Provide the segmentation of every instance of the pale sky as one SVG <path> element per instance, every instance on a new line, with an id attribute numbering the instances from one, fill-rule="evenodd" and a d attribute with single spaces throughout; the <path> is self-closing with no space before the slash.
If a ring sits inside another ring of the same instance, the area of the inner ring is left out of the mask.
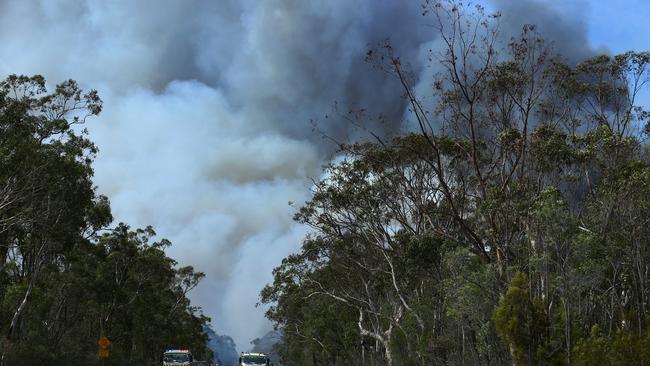
<path id="1" fill-rule="evenodd" d="M 619 1 L 615 0 L 607 1 L 595 0 L 590 2 L 587 11 L 588 32 L 590 41 L 597 47 L 605 47 L 613 53 L 621 53 L 630 50 L 650 50 L 650 2 L 646 0 L 631 0 Z"/>
<path id="2" fill-rule="evenodd" d="M 595 47 L 606 49 L 613 54 L 621 53 L 632 50 L 637 51 L 650 51 L 650 0 L 632 0 L 616 1 L 592 0 L 588 9 L 588 33 L 590 41 Z M 650 90 L 646 89 L 639 95 L 639 104 L 650 107 Z"/>

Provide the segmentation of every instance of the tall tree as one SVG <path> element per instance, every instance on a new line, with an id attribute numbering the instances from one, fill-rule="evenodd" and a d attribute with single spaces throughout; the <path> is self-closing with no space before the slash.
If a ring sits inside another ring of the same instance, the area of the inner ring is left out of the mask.
<path id="1" fill-rule="evenodd" d="M 489 15 L 480 7 L 452 1 L 431 1 L 424 9 L 445 49 L 429 56 L 437 70 L 428 95 L 418 95 L 415 76 L 389 43 L 368 54 L 368 61 L 394 78 L 403 91 L 418 131 L 390 139 L 341 146 L 341 159 L 326 168 L 322 180 L 315 184 L 313 196 L 297 214 L 296 220 L 313 228 L 299 253 L 288 258 L 276 269 L 274 282 L 262 291 L 262 302 L 274 304 L 267 314 L 285 334 L 279 350 L 286 364 L 361 364 L 418 365 L 441 364 L 583 364 L 591 347 L 598 347 L 612 359 L 635 364 L 647 363 L 641 351 L 646 340 L 648 262 L 647 248 L 648 147 L 642 131 L 648 130 L 648 113 L 638 103 L 639 90 L 649 81 L 650 52 L 630 52 L 615 56 L 599 56 L 571 66 L 551 49 L 530 24 L 508 43 L 498 31 L 499 14 Z M 346 337 L 328 337 L 322 324 L 328 324 Z M 330 358 L 334 349 L 342 355 Z"/>
<path id="2" fill-rule="evenodd" d="M 201 357 L 209 358 L 203 327 L 208 320 L 189 301 L 187 294 L 205 275 L 188 266 L 179 268 L 174 260 L 165 255 L 164 249 L 171 244 L 165 240 L 150 242 L 155 234 L 151 228 L 132 231 L 123 223 L 109 230 L 112 219 L 108 198 L 98 194 L 92 180 L 92 162 L 97 152 L 82 126 L 87 118 L 100 113 L 103 103 L 95 91 L 84 93 L 74 81 L 69 80 L 56 86 L 52 93 L 47 92 L 42 76 L 29 77 L 12 75 L 0 84 L 0 365 L 99 364 L 96 341 L 104 334 L 113 341 L 108 365 L 157 365 L 164 347 L 177 346 L 189 347 Z"/>

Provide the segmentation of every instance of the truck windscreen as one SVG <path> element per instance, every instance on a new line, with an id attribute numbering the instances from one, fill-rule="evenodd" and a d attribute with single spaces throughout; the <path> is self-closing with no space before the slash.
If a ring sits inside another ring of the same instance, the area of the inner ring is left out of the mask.
<path id="1" fill-rule="evenodd" d="M 190 358 L 189 354 L 185 353 L 165 353 L 163 357 L 164 362 L 189 362 Z"/>
<path id="2" fill-rule="evenodd" d="M 242 359 L 243 363 L 247 364 L 260 365 L 265 365 L 266 363 L 266 357 L 262 356 L 243 356 Z"/>

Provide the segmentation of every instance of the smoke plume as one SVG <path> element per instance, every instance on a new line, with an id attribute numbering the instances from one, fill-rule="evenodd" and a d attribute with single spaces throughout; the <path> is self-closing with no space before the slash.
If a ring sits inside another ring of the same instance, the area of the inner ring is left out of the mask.
<path id="1" fill-rule="evenodd" d="M 92 138 L 101 150 L 95 165 L 97 189 L 110 197 L 115 217 L 134 226 L 153 225 L 161 236 L 174 242 L 169 254 L 207 274 L 207 278 L 191 295 L 219 333 L 230 334 L 241 347 L 271 328 L 263 317 L 263 309 L 255 308 L 260 288 L 271 280 L 271 269 L 299 246 L 306 229 L 292 223 L 290 201 L 300 204 L 309 198 L 310 177 L 317 177 L 333 146 L 314 131 L 314 119 L 319 130 L 341 142 L 365 137 L 362 130 L 336 118 L 324 120 L 336 100 L 351 108 L 361 107 L 385 114 L 387 122 L 367 126 L 380 136 L 401 131 L 405 109 L 397 83 L 364 62 L 365 52 L 388 37 L 401 57 L 408 60 L 423 84 L 427 81 L 427 65 L 418 63 L 424 50 L 439 44 L 417 1 L 377 0 L 346 1 L 250 0 L 196 1 L 148 0 L 24 1 L 0 1 L 0 73 L 43 74 L 52 84 L 71 77 L 87 88 L 97 88 L 105 102 L 103 114 L 88 125 Z M 589 52 L 584 25 L 537 2 L 495 0 L 493 6 L 504 10 L 505 29 L 518 33 L 522 23 L 541 22 L 541 31 L 556 37 L 561 50 L 580 58 Z"/>

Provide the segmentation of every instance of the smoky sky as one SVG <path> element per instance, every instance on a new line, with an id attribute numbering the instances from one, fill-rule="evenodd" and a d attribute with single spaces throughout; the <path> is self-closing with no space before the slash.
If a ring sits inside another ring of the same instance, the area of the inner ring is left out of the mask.
<path id="1" fill-rule="evenodd" d="M 365 108 L 387 116 L 386 122 L 369 125 L 378 135 L 386 135 L 403 130 L 404 103 L 396 82 L 363 61 L 367 51 L 389 37 L 402 59 L 408 60 L 421 85 L 427 85 L 431 71 L 422 58 L 426 50 L 440 46 L 429 19 L 422 17 L 420 1 L 392 0 L 336 0 L 320 1 L 274 0 L 167 1 L 155 0 L 85 0 L 42 1 L 0 0 L 0 74 L 43 74 L 52 84 L 72 77 L 85 87 L 98 89 L 105 102 L 103 114 L 88 123 L 90 135 L 101 150 L 95 164 L 97 191 L 110 197 L 115 218 L 135 226 L 153 225 L 160 237 L 169 238 L 174 244 L 168 252 L 183 265 L 191 264 L 208 276 L 190 297 L 209 316 L 217 333 L 232 335 L 242 351 L 250 347 L 248 342 L 271 329 L 263 317 L 264 308 L 256 308 L 259 290 L 272 279 L 271 270 L 288 254 L 297 250 L 307 230 L 290 220 L 297 206 L 309 198 L 310 178 L 317 178 L 334 148 L 322 133 L 343 142 L 364 137 L 364 132 L 340 118 L 324 118 L 337 102 L 349 108 Z M 537 23 L 564 53 L 577 59 L 591 53 L 580 14 L 558 12 L 538 2 L 494 0 L 490 6 L 504 10 L 503 30 L 517 34 L 524 23 Z"/>

